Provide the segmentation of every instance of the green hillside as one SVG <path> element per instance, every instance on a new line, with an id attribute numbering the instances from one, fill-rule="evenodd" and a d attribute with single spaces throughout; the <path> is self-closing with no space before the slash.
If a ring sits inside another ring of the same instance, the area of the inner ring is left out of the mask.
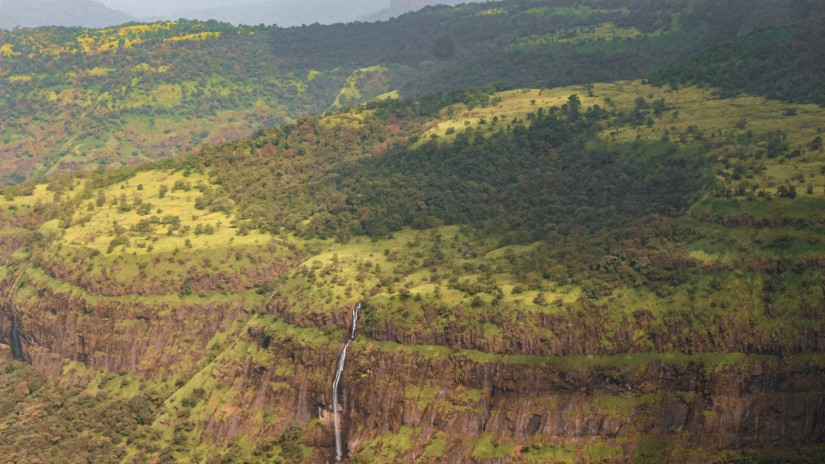
<path id="1" fill-rule="evenodd" d="M 640 78 L 693 52 L 721 42 L 753 22 L 761 10 L 742 9 L 733 1 L 686 2 L 661 0 L 612 5 L 599 1 L 520 1 L 473 3 L 452 8 L 433 7 L 386 22 L 291 28 L 239 27 L 213 22 L 184 22 L 126 25 L 106 29 L 46 28 L 0 31 L 0 182 L 11 184 L 56 173 L 135 164 L 188 152 L 205 142 L 214 143 L 248 136 L 261 127 L 271 127 L 395 91 L 415 97 L 495 84 L 505 88 L 551 86 Z M 788 3 L 787 14 L 769 21 L 767 25 L 784 25 L 805 17 L 792 0 L 781 0 L 778 5 Z"/>
<path id="2" fill-rule="evenodd" d="M 674 86 L 682 84 L 693 85 L 709 85 L 720 89 L 722 95 L 733 96 L 746 93 L 784 100 L 791 102 L 825 104 L 825 81 L 821 78 L 825 72 L 823 52 L 825 48 L 825 33 L 821 27 L 821 17 L 816 17 L 804 25 L 762 30 L 735 39 L 667 67 L 654 74 L 651 80 L 657 83 L 668 83 Z"/>
<path id="3" fill-rule="evenodd" d="M 336 459 L 336 430 L 340 431 L 342 463 L 811 463 L 824 458 L 825 262 L 825 109 L 820 103 L 818 3 L 790 0 L 771 2 L 651 0 L 515 1 L 434 7 L 387 22 L 283 29 L 181 21 L 99 29 L 44 28 L 0 31 L 0 172 L 6 185 L 0 189 L 0 453 L 8 462 L 193 463 L 327 463 Z"/>
<path id="4" fill-rule="evenodd" d="M 247 139 L 214 146 L 176 161 L 52 181 L 27 192 L 11 188 L 0 205 L 7 228 L 3 271 L 9 308 L 1 320 L 23 337 L 10 339 L 11 349 L 53 375 L 61 385 L 28 389 L 31 395 L 70 395 L 51 417 L 75 414 L 74 401 L 86 401 L 101 418 L 145 401 L 116 434 L 91 428 L 82 442 L 15 424 L 15 436 L 49 438 L 41 456 L 106 454 L 113 462 L 177 461 L 264 462 L 272 460 L 321 462 L 330 453 L 329 382 L 350 304 L 366 302 L 345 377 L 351 462 L 393 462 L 417 452 L 422 463 L 473 455 L 482 461 L 546 462 L 768 460 L 776 447 L 793 445 L 800 461 L 822 453 L 794 427 L 774 439 L 748 440 L 726 426 L 738 407 L 787 409 L 790 401 L 815 415 L 821 398 L 822 345 L 815 335 L 823 330 L 820 251 L 825 158 L 812 144 L 825 123 L 825 111 L 814 105 L 796 105 L 795 115 L 786 115 L 787 103 L 755 97 L 719 98 L 712 89 L 655 87 L 628 81 L 593 86 L 465 93 L 450 100 L 391 100 L 301 121 Z M 580 409 L 587 421 L 611 421 L 630 414 L 624 433 L 599 432 L 585 441 L 551 425 L 561 405 Z M 500 429 L 495 414 L 505 414 L 504 398 L 522 408 L 516 417 L 538 417 L 542 434 L 512 436 Z M 756 393 L 730 388 L 728 376 L 755 375 L 770 371 L 784 387 L 759 386 Z M 390 412 L 410 415 L 403 425 L 391 420 L 376 428 L 356 424 L 375 419 L 370 406 L 382 390 Z M 703 374 L 698 385 L 645 384 L 649 376 L 686 375 L 695 369 Z M 457 368 L 500 371 L 489 387 Z M 523 376 L 548 376 L 546 387 L 513 384 Z M 492 421 L 485 431 L 461 432 L 480 416 Z M 58 344 L 46 335 L 53 325 L 72 332 Z M 669 416 L 684 409 L 686 423 L 673 430 Z M 568 390 L 579 383 L 593 389 L 598 398 Z M 12 366 L 4 374 L 10 383 L 24 372 Z M 302 406 L 301 390 L 322 403 Z M 725 433 L 722 442 L 707 443 L 702 436 Z M 422 419 L 428 414 L 449 425 L 435 426 Z M 0 447 L 17 447 L 19 442 L 5 438 Z M 766 409 L 761 420 L 781 421 Z"/>

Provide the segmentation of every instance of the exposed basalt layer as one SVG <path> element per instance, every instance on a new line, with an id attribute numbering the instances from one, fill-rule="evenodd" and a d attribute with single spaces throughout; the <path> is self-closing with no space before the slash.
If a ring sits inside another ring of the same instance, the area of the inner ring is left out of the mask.
<path id="1" fill-rule="evenodd" d="M 570 325 L 569 317 L 521 314 L 521 325 L 541 331 L 531 334 L 504 320 L 502 335 L 490 342 L 454 327 L 443 340 L 431 335 L 414 338 L 372 328 L 351 346 L 347 369 L 342 378 L 342 421 L 347 453 L 399 462 L 463 462 L 476 451 L 476 442 L 484 439 L 509 452 L 504 458 L 478 457 L 482 462 L 508 462 L 521 459 L 532 447 L 565 446 L 574 448 L 576 460 L 589 461 L 588 450 L 597 445 L 610 450 L 611 460 L 633 459 L 644 450 L 645 439 L 665 443 L 658 452 L 669 453 L 675 445 L 700 452 L 689 457 L 665 454 L 673 462 L 709 459 L 725 450 L 821 443 L 825 436 L 825 368 L 803 356 L 681 355 L 670 358 L 656 354 L 656 343 L 669 347 L 648 313 L 631 314 L 617 332 L 606 333 L 595 321 L 600 311 L 595 307 Z M 249 436 L 254 440 L 280 437 L 292 424 L 302 427 L 305 444 L 316 448 L 310 462 L 326 462 L 334 456 L 330 383 L 343 335 L 331 337 L 303 319 L 304 328 L 289 326 L 279 318 L 302 321 L 276 300 L 269 304 L 274 316 L 253 320 L 211 361 L 204 361 L 208 345 L 217 332 L 245 313 L 243 302 L 203 303 L 134 303 L 107 299 L 93 300 L 71 293 L 11 280 L 0 315 L 0 330 L 15 357 L 30 360 L 38 369 L 58 378 L 69 360 L 81 361 L 89 367 L 117 372 L 135 371 L 143 378 L 179 377 L 190 380 L 168 404 L 190 404 L 189 409 L 172 407 L 162 422 L 174 427 L 182 416 L 198 427 L 197 441 L 225 447 L 234 437 Z M 351 313 L 342 309 L 315 323 L 327 329 L 342 329 L 351 325 Z M 719 339 L 733 347 L 746 346 L 749 337 L 742 327 L 732 327 Z M 640 329 L 652 334 L 653 347 L 633 356 L 632 334 Z M 620 354 L 602 358 L 559 356 L 613 354 L 599 343 L 599 337 L 612 337 Z M 810 337 L 798 340 L 804 347 L 823 351 L 821 333 L 812 329 Z M 388 433 L 408 436 L 410 445 L 391 442 Z M 445 444 L 438 456 L 426 448 L 435 439 Z M 692 338 L 694 344 L 712 336 L 696 333 Z M 183 393 L 201 388 L 204 398 Z M 433 347 L 415 346 L 434 339 Z M 482 349 L 474 353 L 454 349 Z"/>
<path id="2" fill-rule="evenodd" d="M 687 362 L 649 361 L 634 366 L 584 365 L 578 368 L 550 362 L 540 365 L 474 361 L 458 354 L 443 357 L 425 356 L 397 347 L 393 351 L 363 340 L 353 346 L 343 381 L 344 422 L 349 455 L 374 452 L 385 432 L 399 433 L 404 427 L 413 430 L 413 447 L 394 457 L 400 462 L 464 462 L 472 452 L 472 442 L 487 434 L 502 446 L 518 447 L 551 443 L 573 445 L 581 451 L 597 444 L 614 447 L 621 457 L 632 458 L 637 451 L 639 437 L 652 437 L 691 449 L 699 449 L 709 457 L 722 450 L 764 446 L 770 447 L 821 442 L 825 434 L 825 424 L 820 419 L 825 412 L 825 372 L 798 359 L 745 357 L 742 362 L 708 364 L 699 359 Z M 206 420 L 204 439 L 224 442 L 234 434 L 278 435 L 286 424 L 296 422 L 305 425 L 313 418 L 320 418 L 331 429 L 329 381 L 337 353 L 332 346 L 321 349 L 290 338 L 274 339 L 263 330 L 248 330 L 244 337 L 273 355 L 268 366 L 250 358 L 217 364 L 211 373 L 219 384 L 239 389 L 231 405 Z M 254 426 L 248 411 L 277 412 L 280 424 L 262 428 Z M 422 458 L 425 445 L 438 435 L 447 441 L 447 450 L 437 459 Z M 228 408 L 238 413 L 226 416 Z M 673 455 L 671 461 L 677 462 L 682 458 Z"/>
<path id="3" fill-rule="evenodd" d="M 9 340 L 16 358 L 27 360 L 44 373 L 55 376 L 60 374 L 67 360 L 79 361 L 94 369 L 105 369 L 115 373 L 134 371 L 146 378 L 190 375 L 195 363 L 203 357 L 207 345 L 219 329 L 227 327 L 231 322 L 243 314 L 244 309 L 242 300 L 210 303 L 164 303 L 101 301 L 92 301 L 71 292 L 62 292 L 47 288 L 38 288 L 35 293 L 36 298 L 29 298 L 18 291 L 8 296 L 0 324 L 3 340 Z"/>
<path id="4" fill-rule="evenodd" d="M 371 324 L 367 317 L 361 330 L 367 337 L 377 340 L 397 342 L 406 345 L 439 345 L 502 354 L 525 354 L 541 356 L 591 355 L 611 355 L 628 353 L 669 352 L 697 353 L 704 352 L 738 352 L 776 355 L 825 351 L 825 323 L 820 322 L 818 327 L 797 327 L 794 334 L 771 334 L 770 338 L 765 334 L 752 330 L 754 322 L 747 317 L 737 319 L 714 317 L 700 310 L 675 312 L 667 316 L 667 321 L 642 309 L 621 316 L 615 320 L 609 320 L 605 317 L 616 313 L 605 306 L 583 304 L 581 308 L 561 308 L 556 314 L 513 312 L 516 317 L 504 319 L 483 309 L 457 308 L 457 319 L 444 330 L 429 325 L 435 318 L 436 306 L 423 304 L 424 313 L 434 315 L 423 318 L 421 326 L 400 326 L 393 321 L 388 321 L 384 324 Z M 345 315 L 336 313 L 305 313 L 288 307 L 279 301 L 274 301 L 268 309 L 291 324 L 302 327 L 328 330 L 344 323 Z M 493 322 L 502 329 L 495 337 L 486 336 L 482 327 L 485 322 Z M 465 316 L 475 318 L 478 322 L 474 328 L 462 326 Z M 764 311 L 763 307 L 741 307 L 741 312 L 745 314 Z"/>
<path id="5" fill-rule="evenodd" d="M 384 427 L 396 428 L 405 425 L 436 431 L 441 429 L 474 437 L 487 431 L 503 441 L 530 442 L 534 438 L 541 442 L 587 443 L 595 437 L 610 442 L 621 435 L 650 434 L 691 447 L 701 447 L 707 451 L 756 446 L 775 446 L 809 442 L 823 436 L 825 425 L 816 419 L 825 411 L 822 393 L 823 375 L 797 366 L 768 366 L 761 363 L 751 366 L 731 367 L 714 372 L 696 364 L 680 367 L 654 363 L 636 372 L 624 374 L 614 369 L 596 369 L 582 373 L 559 370 L 496 364 L 480 365 L 457 358 L 421 364 L 421 359 L 392 359 L 388 363 L 380 353 L 365 353 L 357 358 L 370 373 L 362 379 L 353 379 L 349 387 L 352 397 L 350 422 L 365 425 L 364 433 Z M 427 372 L 422 380 L 430 381 L 439 396 L 461 387 L 480 390 L 483 397 L 464 411 L 448 413 L 436 402 L 420 410 L 403 400 L 405 386 L 389 384 L 380 401 L 357 392 L 370 390 L 366 385 L 385 384 L 398 372 Z M 389 423 L 377 420 L 382 410 L 405 412 L 401 415 L 388 417 Z M 356 432 L 351 434 L 351 441 L 356 443 L 367 438 Z M 709 443 L 707 437 L 717 437 L 717 443 Z M 460 462 L 460 455 L 452 457 L 454 462 Z"/>

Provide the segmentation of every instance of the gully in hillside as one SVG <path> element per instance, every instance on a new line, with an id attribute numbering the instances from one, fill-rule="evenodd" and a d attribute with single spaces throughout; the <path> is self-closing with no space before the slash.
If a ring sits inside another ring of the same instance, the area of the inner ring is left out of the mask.
<path id="1" fill-rule="evenodd" d="M 333 415 L 336 445 L 336 461 L 340 461 L 343 456 L 343 451 L 339 413 L 338 397 L 340 380 L 344 369 L 347 351 L 349 346 L 355 338 L 358 319 L 362 305 L 359 301 L 354 307 L 352 313 L 352 320 L 349 339 L 345 343 L 338 359 L 337 367 L 332 384 L 333 408 Z"/>

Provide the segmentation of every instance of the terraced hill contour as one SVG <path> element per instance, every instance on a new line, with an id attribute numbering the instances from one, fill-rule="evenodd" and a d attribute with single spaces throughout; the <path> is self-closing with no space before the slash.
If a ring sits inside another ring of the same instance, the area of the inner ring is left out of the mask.
<path id="1" fill-rule="evenodd" d="M 504 88 L 553 86 L 641 78 L 698 50 L 704 50 L 750 28 L 788 25 L 815 15 L 822 7 L 795 0 L 782 0 L 757 8 L 742 8 L 738 0 L 688 2 L 672 0 L 605 3 L 601 1 L 518 1 L 429 8 L 388 22 L 291 28 L 261 27 L 234 27 L 222 23 L 189 21 L 126 25 L 101 29 L 47 28 L 0 31 L 0 183 L 14 184 L 58 173 L 134 164 L 186 153 L 206 142 L 215 143 L 250 136 L 257 130 L 396 92 L 414 97 L 497 84 Z M 772 8 L 783 11 L 783 15 L 765 15 Z"/>
<path id="2" fill-rule="evenodd" d="M 813 459 L 820 454 L 823 352 L 821 229 L 823 151 L 814 144 L 825 116 L 818 105 L 791 105 L 758 97 L 717 98 L 709 89 L 655 87 L 628 81 L 590 86 L 465 94 L 466 101 L 437 108 L 410 101 L 387 101 L 261 133 L 255 138 L 219 145 L 173 163 L 56 180 L 27 192 L 9 190 L 1 205 L 7 229 L 3 241 L 4 302 L 0 329 L 12 352 L 56 380 L 17 384 L 17 403 L 4 405 L 4 418 L 32 407 L 43 394 L 68 398 L 50 415 L 73 422 L 80 400 L 104 419 L 129 410 L 120 429 L 87 428 L 82 442 L 29 423 L 8 420 L 0 447 L 19 447 L 14 437 L 37 436 L 53 445 L 13 450 L 24 460 L 71 452 L 90 457 L 104 449 L 113 461 L 182 460 L 234 462 L 273 459 L 322 462 L 334 455 L 330 384 L 353 304 L 365 301 L 358 336 L 351 346 L 341 386 L 346 454 L 351 462 L 459 462 L 470 456 L 481 462 L 641 462 L 770 459 L 779 448 L 786 459 Z M 521 177 L 537 166 L 543 170 L 542 190 L 520 190 Z M 469 168 L 482 159 L 512 178 L 486 177 Z M 27 368 L 7 362 L 6 378 L 18 380 Z M 368 196 L 383 184 L 392 185 L 397 197 Z M 410 197 L 421 175 L 431 187 Z M 683 178 L 683 190 L 666 189 Z"/>

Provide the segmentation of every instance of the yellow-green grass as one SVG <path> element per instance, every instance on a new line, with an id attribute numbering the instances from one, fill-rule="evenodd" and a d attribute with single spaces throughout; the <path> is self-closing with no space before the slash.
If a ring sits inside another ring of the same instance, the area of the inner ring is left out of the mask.
<path id="1" fill-rule="evenodd" d="M 508 13 L 506 9 L 502 8 L 494 8 L 492 9 L 484 10 L 478 13 L 478 16 L 488 16 L 507 15 Z"/>
<path id="2" fill-rule="evenodd" d="M 14 45 L 9 43 L 5 43 L 1 45 L 0 46 L 0 56 L 16 56 L 20 54 L 19 52 L 15 52 L 13 46 Z"/>
<path id="3" fill-rule="evenodd" d="M 174 380 L 170 383 L 169 378 L 161 381 L 143 379 L 133 372 L 115 374 L 106 370 L 95 370 L 78 361 L 65 361 L 61 375 L 55 380 L 67 387 L 75 387 L 82 386 L 83 391 L 89 395 L 96 396 L 102 392 L 114 397 L 127 400 L 135 397 L 146 391 L 170 392 L 174 385 Z"/>
<path id="4" fill-rule="evenodd" d="M 348 102 L 355 101 L 362 98 L 362 89 L 358 88 L 359 80 L 367 74 L 380 73 L 385 73 L 389 71 L 387 67 L 380 65 L 373 66 L 357 69 L 348 77 L 346 83 L 334 100 L 333 107 L 339 107 L 343 106 Z M 390 89 L 384 89 L 385 92 Z"/>
<path id="5" fill-rule="evenodd" d="M 320 123 L 325 126 L 330 127 L 342 125 L 343 126 L 348 126 L 356 128 L 361 127 L 365 119 L 370 114 L 365 109 L 364 111 L 352 112 L 342 113 L 344 112 L 337 112 L 320 120 Z"/>
<path id="6" fill-rule="evenodd" d="M 446 226 L 435 229 L 419 230 L 405 229 L 392 234 L 391 238 L 374 240 L 359 236 L 344 244 L 327 241 L 304 242 L 304 246 L 317 251 L 300 266 L 316 273 L 315 291 L 305 278 L 293 278 L 285 289 L 285 293 L 295 292 L 300 293 L 328 291 L 334 301 L 330 307 L 310 306 L 306 311 L 327 311 L 369 296 L 372 303 L 390 305 L 402 295 L 411 298 L 419 297 L 452 305 L 469 305 L 475 297 L 486 303 L 491 303 L 495 296 L 487 292 L 472 294 L 457 288 L 449 280 L 457 276 L 459 285 L 469 286 L 485 279 L 489 279 L 504 292 L 498 299 L 503 304 L 514 305 L 529 311 L 548 311 L 532 301 L 542 292 L 547 301 L 575 302 L 581 293 L 581 289 L 571 286 L 562 286 L 550 280 L 542 282 L 543 291 L 520 288 L 521 292 L 512 292 L 517 287 L 523 287 L 510 274 L 498 272 L 487 276 L 477 272 L 466 272 L 468 265 L 476 267 L 482 263 L 492 267 L 510 253 L 517 255 L 531 252 L 536 245 L 499 247 L 494 238 L 474 239 L 461 232 L 460 226 Z M 436 236 L 440 237 L 444 262 L 437 266 L 424 267 L 421 261 L 429 253 Z M 302 244 L 298 238 L 292 238 L 295 243 Z M 387 286 L 386 281 L 398 280 Z"/>
<path id="7" fill-rule="evenodd" d="M 668 87 L 657 87 L 645 85 L 637 81 L 627 81 L 607 84 L 595 84 L 593 91 L 596 96 L 603 99 L 608 98 L 617 109 L 628 111 L 635 108 L 637 98 L 644 97 L 648 105 L 657 99 L 663 99 L 671 109 L 662 113 L 661 117 L 652 117 L 653 124 L 636 127 L 607 128 L 601 135 L 619 142 L 632 142 L 638 139 L 651 140 L 660 140 L 667 134 L 671 141 L 678 141 L 683 134 L 701 132 L 705 140 L 722 140 L 752 132 L 754 136 L 763 136 L 779 130 L 786 133 L 789 150 L 800 150 L 805 153 L 799 158 L 788 160 L 762 158 L 758 163 L 768 168 L 754 180 L 770 192 L 775 192 L 777 187 L 800 174 L 808 178 L 816 178 L 825 163 L 825 152 L 809 149 L 810 142 L 825 130 L 825 109 L 816 105 L 794 104 L 752 96 L 744 96 L 723 99 L 715 96 L 713 89 L 702 89 L 691 87 L 674 90 Z M 724 147 L 714 155 L 726 156 L 728 148 Z M 822 188 L 818 188 L 814 195 L 823 196 Z M 790 109 L 795 109 L 795 115 L 785 114 Z"/>
<path id="8" fill-rule="evenodd" d="M 463 104 L 452 105 L 442 110 L 440 117 L 422 130 L 418 146 L 433 138 L 450 142 L 461 131 L 482 129 L 482 134 L 498 131 L 517 120 L 529 125 L 526 115 L 541 108 L 558 107 L 566 103 L 571 95 L 578 95 L 584 108 L 595 105 L 627 113 L 635 111 L 638 99 L 643 98 L 649 122 L 638 126 L 612 121 L 606 124 L 600 136 L 605 139 L 621 143 L 630 143 L 640 140 L 661 140 L 666 137 L 673 143 L 696 143 L 698 133 L 702 140 L 727 142 L 707 153 L 709 158 L 723 160 L 739 151 L 764 151 L 766 143 L 755 140 L 780 130 L 787 134 L 788 152 L 799 150 L 802 156 L 790 159 L 746 156 L 745 161 L 753 166 L 765 167 L 760 173 L 742 179 L 773 196 L 782 185 L 794 185 L 799 195 L 825 197 L 825 180 L 821 171 L 825 165 L 825 151 L 809 149 L 811 142 L 825 131 L 825 109 L 816 105 L 794 104 L 752 96 L 721 99 L 715 95 L 715 90 L 690 87 L 678 89 L 651 86 L 638 81 L 620 81 L 611 83 L 597 83 L 587 88 L 576 86 L 547 89 L 521 89 L 502 92 L 491 95 L 491 105 L 469 109 Z M 738 146 L 735 138 L 749 134 L 753 135 L 755 146 Z M 666 110 L 655 116 L 650 108 L 659 98 L 665 101 Z M 734 190 L 740 181 L 719 177 L 720 184 Z M 733 173 L 732 166 L 724 169 L 729 175 Z M 809 185 L 814 187 L 811 194 L 806 193 Z"/>
<path id="9" fill-rule="evenodd" d="M 631 142 L 637 139 L 637 133 L 644 139 L 659 140 L 667 130 L 671 134 L 683 133 L 692 125 L 709 135 L 715 132 L 732 131 L 740 121 L 745 120 L 744 132 L 750 130 L 757 136 L 779 130 L 788 131 L 788 143 L 801 146 L 809 143 L 825 126 L 825 108 L 808 104 L 794 104 L 752 96 L 743 96 L 723 99 L 714 96 L 714 90 L 691 87 L 674 90 L 667 87 L 648 86 L 636 81 L 625 81 L 607 84 L 595 84 L 594 93 L 603 99 L 609 96 L 616 108 L 627 110 L 634 108 L 636 99 L 643 96 L 649 103 L 662 97 L 673 109 L 667 112 L 651 127 L 627 128 L 619 129 L 617 134 L 601 134 L 605 136 L 615 136 L 616 140 Z M 791 107 L 798 111 L 795 116 L 783 115 Z M 673 110 L 679 111 L 674 118 Z"/>
<path id="10" fill-rule="evenodd" d="M 519 39 L 508 45 L 507 50 L 513 50 L 528 49 L 544 47 L 550 44 L 572 44 L 596 41 L 606 41 L 635 39 L 643 36 L 642 32 L 635 28 L 629 28 L 617 27 L 611 22 L 606 22 L 594 26 L 582 27 L 541 35 L 535 35 Z"/>
<path id="11" fill-rule="evenodd" d="M 523 119 L 530 113 L 535 112 L 540 108 L 558 107 L 566 103 L 571 95 L 576 94 L 581 100 L 584 107 L 603 103 L 600 99 L 588 96 L 581 86 L 547 89 L 523 89 L 511 90 L 497 93 L 491 96 L 492 105 L 470 109 L 465 104 L 456 104 L 443 109 L 439 119 L 426 128 L 421 135 L 422 143 L 433 136 L 437 136 L 449 141 L 455 138 L 454 134 L 469 129 L 474 129 L 482 125 L 492 131 L 503 129 L 515 119 L 520 119 L 524 123 L 530 123 Z M 492 120 L 498 118 L 497 123 Z"/>
<path id="12" fill-rule="evenodd" d="M 630 10 L 626 8 L 616 9 L 618 10 L 602 9 L 597 9 L 587 6 L 573 6 L 569 7 L 557 7 L 553 8 L 553 14 L 561 16 L 569 16 L 586 19 L 595 14 L 621 13 L 625 15 L 629 14 Z M 529 13 L 539 8 L 534 8 L 527 11 Z"/>
<path id="13" fill-rule="evenodd" d="M 400 98 L 400 93 L 398 90 L 394 90 L 374 97 L 374 100 L 380 101 L 381 100 L 396 100 Z"/>
<path id="14" fill-rule="evenodd" d="M 16 194 L 10 189 L 5 196 L 0 196 L 0 212 L 5 211 L 10 211 L 20 213 L 44 206 L 55 201 L 57 196 L 62 200 L 69 200 L 82 193 L 86 180 L 80 179 L 74 179 L 61 194 L 56 195 L 54 191 L 50 190 L 48 184 L 38 184 L 32 187 L 30 192 L 20 194 Z"/>
<path id="15" fill-rule="evenodd" d="M 122 48 L 128 49 L 144 41 L 144 36 L 162 31 L 173 30 L 178 22 L 159 22 L 157 23 L 125 26 L 96 30 L 88 30 L 84 35 L 77 38 L 77 43 L 81 52 L 88 54 L 97 54 L 109 51 L 115 51 Z M 201 41 L 220 37 L 220 32 L 209 32 L 205 31 L 187 33 L 164 38 L 165 41 Z M 58 50 L 62 52 L 75 52 L 74 44 L 68 44 L 65 48 Z"/>
<path id="16" fill-rule="evenodd" d="M 805 228 L 783 227 L 779 228 L 763 227 L 759 228 L 747 227 L 728 227 L 712 224 L 701 224 L 696 221 L 684 221 L 705 231 L 706 237 L 692 243 L 686 244 L 684 248 L 693 258 L 707 262 L 713 261 L 731 264 L 737 259 L 756 259 L 773 260 L 779 258 L 792 258 L 796 260 L 808 260 L 817 259 L 822 256 L 822 245 L 825 240 L 825 235 L 816 228 Z"/>
<path id="17" fill-rule="evenodd" d="M 102 190 L 105 200 L 104 205 L 96 206 L 97 196 L 84 201 L 72 217 L 72 226 L 67 228 L 62 237 L 62 243 L 106 252 L 111 240 L 117 236 L 112 229 L 115 223 L 128 232 L 141 221 L 154 216 L 161 218 L 171 215 L 179 218 L 181 228 L 189 227 L 193 231 L 199 226 L 212 226 L 215 233 L 197 235 L 193 232 L 180 236 L 176 234 L 168 235 L 170 226 L 158 225 L 154 233 L 134 233 L 129 235 L 142 235 L 150 240 L 136 237 L 134 246 L 118 248 L 123 252 L 141 254 L 170 252 L 187 248 L 212 250 L 230 245 L 237 247 L 249 245 L 261 245 L 267 243 L 270 236 L 252 230 L 248 235 L 238 235 L 238 230 L 230 226 L 233 216 L 229 214 L 196 209 L 194 200 L 203 195 L 195 186 L 208 184 L 207 176 L 196 174 L 185 176 L 183 172 L 145 171 L 126 181 L 114 184 Z M 121 211 L 123 197 L 132 206 L 137 199 L 152 206 L 149 213 L 140 216 L 133 207 L 128 211 Z M 190 191 L 173 190 L 176 182 L 189 183 Z M 169 189 L 164 198 L 160 198 L 160 188 L 163 184 Z M 119 204 L 112 204 L 116 199 Z"/>
<path id="18" fill-rule="evenodd" d="M 37 230 L 50 244 L 37 253 L 43 267 L 28 267 L 25 272 L 25 279 L 36 285 L 79 296 L 91 301 L 108 300 L 124 302 L 181 303 L 227 302 L 242 301 L 251 308 L 262 307 L 268 295 L 254 290 L 264 284 L 262 271 L 277 263 L 287 266 L 295 252 L 292 245 L 286 240 L 253 230 L 241 232 L 235 225 L 234 214 L 196 209 L 195 200 L 203 195 L 197 187 L 208 188 L 206 176 L 164 171 L 144 171 L 125 181 L 108 186 L 80 201 L 70 219 L 55 219 L 42 223 Z M 0 207 L 12 214 L 21 214 L 53 201 L 55 194 L 44 185 L 37 185 L 31 194 L 0 199 Z M 182 290 L 181 285 L 187 279 L 205 275 L 222 276 L 218 288 L 208 292 Z M 72 188 L 61 193 L 61 201 L 67 201 L 82 193 L 85 180 L 74 180 Z M 152 222 L 175 218 L 180 226 L 156 223 L 147 228 L 135 227 L 143 220 L 145 225 L 153 217 Z M 101 294 L 86 287 L 90 282 L 103 285 L 114 293 Z M 12 259 L 25 258 L 24 248 L 12 255 Z M 55 269 L 60 278 L 51 277 L 44 269 Z M 188 190 L 174 190 L 176 184 L 188 185 Z M 152 206 L 139 213 L 136 204 Z M 168 191 L 161 199 L 160 188 L 167 185 Z M 128 208 L 121 209 L 125 197 Z M 233 291 L 228 290 L 229 282 L 231 278 Z M 238 285 L 247 290 L 237 291 Z"/>
<path id="19" fill-rule="evenodd" d="M 523 455 L 527 462 L 534 463 L 555 464 L 568 463 L 572 464 L 576 462 L 575 457 L 575 448 L 571 445 L 535 445 L 530 447 Z"/>
<path id="20" fill-rule="evenodd" d="M 215 39 L 221 36 L 221 32 L 202 32 L 196 33 L 186 34 L 169 38 L 163 40 L 172 42 L 185 41 L 202 41 L 210 39 Z"/>

